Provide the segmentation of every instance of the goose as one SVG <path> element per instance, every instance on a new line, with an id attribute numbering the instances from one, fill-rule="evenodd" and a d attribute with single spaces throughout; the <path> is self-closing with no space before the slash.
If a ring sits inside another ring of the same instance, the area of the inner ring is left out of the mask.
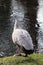
<path id="1" fill-rule="evenodd" d="M 23 53 L 24 51 L 26 58 L 28 54 L 32 54 L 34 52 L 34 48 L 32 39 L 28 31 L 23 29 L 17 28 L 17 21 L 18 23 L 17 19 L 15 19 L 14 30 L 13 28 L 12 39 L 13 43 L 17 45 L 18 47 L 18 56 L 22 55 L 21 54 L 20 49 L 22 46 Z"/>

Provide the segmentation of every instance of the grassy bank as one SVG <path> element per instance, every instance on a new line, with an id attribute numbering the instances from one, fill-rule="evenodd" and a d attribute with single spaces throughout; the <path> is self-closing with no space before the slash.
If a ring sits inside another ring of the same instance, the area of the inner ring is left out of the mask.
<path id="1" fill-rule="evenodd" d="M 43 65 L 43 54 L 34 54 L 30 55 L 28 57 L 18 56 L 12 56 L 8 57 L 0 58 L 0 65 Z"/>

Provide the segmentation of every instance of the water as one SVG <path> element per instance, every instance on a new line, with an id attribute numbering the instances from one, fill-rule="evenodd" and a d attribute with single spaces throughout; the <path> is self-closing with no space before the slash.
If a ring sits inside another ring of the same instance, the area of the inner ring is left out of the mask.
<path id="1" fill-rule="evenodd" d="M 43 53 L 43 0 L 39 0 L 39 5 L 37 17 L 38 22 L 40 26 L 39 29 L 38 34 L 39 32 L 38 39 L 38 45 L 39 53 Z"/>
<path id="2" fill-rule="evenodd" d="M 42 44 L 43 40 L 43 0 L 37 0 L 39 1 L 35 0 L 36 1 L 32 0 L 34 1 L 29 0 L 31 1 L 27 0 L 29 1 L 25 0 L 25 2 L 20 0 L 16 1 L 18 0 L 13 0 L 9 1 L 11 0 L 7 1 L 4 1 L 0 0 L 0 53 L 3 52 L 5 52 L 3 53 L 9 55 L 9 53 L 15 53 L 14 50 L 15 52 L 15 48 L 13 43 L 12 42 L 11 35 L 13 31 L 13 27 L 15 22 L 15 18 L 19 20 L 18 21 L 17 27 L 19 28 L 26 29 L 30 34 L 32 38 L 33 42 L 35 46 L 35 50 L 36 52 L 37 48 L 39 53 L 43 53 L 43 42 Z M 38 6 L 38 4 L 39 4 L 39 5 Z M 39 28 L 39 26 L 40 26 L 40 27 Z"/>
<path id="3" fill-rule="evenodd" d="M 11 11 L 10 5 L 11 6 L 11 1 L 2 1 L 2 0 L 0 0 L 0 53 L 2 53 L 3 56 L 3 53 L 6 55 L 9 55 L 9 52 L 11 52 L 11 50 L 10 51 L 11 47 L 12 46 L 11 43 L 12 43 L 12 41 L 10 41 L 11 40 L 11 30 L 12 30 L 12 27 L 11 27 L 11 21 L 10 21 L 10 11 Z M 2 53 L 2 52 L 4 52 Z"/>

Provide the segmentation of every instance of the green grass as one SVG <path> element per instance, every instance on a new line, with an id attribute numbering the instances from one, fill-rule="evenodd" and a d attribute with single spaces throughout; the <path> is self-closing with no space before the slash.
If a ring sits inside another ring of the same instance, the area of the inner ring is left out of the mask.
<path id="1" fill-rule="evenodd" d="M 30 55 L 28 57 L 18 56 L 11 56 L 3 58 L 0 58 L 0 65 L 43 65 L 43 54 L 34 54 Z"/>

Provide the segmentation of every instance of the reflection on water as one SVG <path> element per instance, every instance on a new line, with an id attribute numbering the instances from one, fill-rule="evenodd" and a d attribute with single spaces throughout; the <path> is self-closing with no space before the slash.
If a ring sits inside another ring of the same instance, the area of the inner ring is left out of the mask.
<path id="1" fill-rule="evenodd" d="M 12 0 L 10 1 L 11 0 L 7 1 L 2 0 L 4 1 L 1 0 L 0 3 L 0 51 L 7 52 L 5 53 L 14 52 L 15 47 L 14 46 L 12 43 L 11 36 L 13 30 L 14 22 L 15 24 L 14 20 L 15 22 L 15 16 L 18 20 L 18 25 L 17 23 L 18 28 L 22 28 L 27 30 L 30 34 L 32 38 L 33 42 L 35 46 L 36 47 L 34 47 L 36 52 L 37 48 L 38 48 L 39 52 L 42 52 L 39 50 L 42 50 L 43 46 L 42 41 L 43 43 L 43 2 L 42 4 L 43 0 L 40 1 L 41 0 L 38 0 L 37 2 L 37 0 L 33 1 L 35 0 L 24 0 L 26 1 L 22 0 L 24 1 L 20 0 L 16 1 L 18 0 Z M 39 1 L 39 5 L 38 7 L 38 1 Z M 38 23 L 39 23 L 39 24 L 38 25 Z M 39 28 L 39 26 L 40 26 L 40 27 Z M 8 50 L 9 50 L 9 51 L 8 52 Z"/>

